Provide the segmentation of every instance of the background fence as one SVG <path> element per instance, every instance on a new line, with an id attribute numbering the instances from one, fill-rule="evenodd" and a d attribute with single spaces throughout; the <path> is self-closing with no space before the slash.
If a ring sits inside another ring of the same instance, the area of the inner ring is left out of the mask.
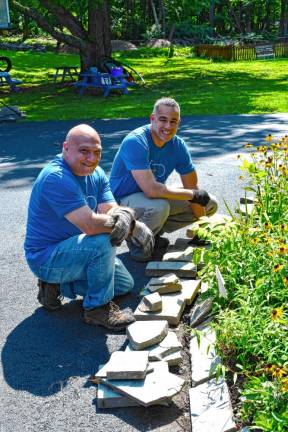
<path id="1" fill-rule="evenodd" d="M 198 57 L 204 57 L 236 61 L 239 60 L 251 60 L 256 59 L 255 45 L 244 45 L 240 46 L 230 45 L 225 46 L 204 44 L 195 46 L 195 55 Z M 272 44 L 264 43 L 258 45 L 272 45 L 274 51 L 275 57 L 288 57 L 288 42 L 279 42 L 275 43 L 270 43 Z"/>

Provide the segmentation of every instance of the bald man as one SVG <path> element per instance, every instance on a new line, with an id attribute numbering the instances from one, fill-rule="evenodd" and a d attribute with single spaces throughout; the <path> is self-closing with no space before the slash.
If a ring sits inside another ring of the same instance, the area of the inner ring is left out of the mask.
<path id="1" fill-rule="evenodd" d="M 106 175 L 99 165 L 102 150 L 100 137 L 96 131 L 88 125 L 83 124 L 70 129 L 63 144 L 62 154 L 57 155 L 40 173 L 33 186 L 29 203 L 26 236 L 24 247 L 27 262 L 31 270 L 38 278 L 38 300 L 48 310 L 53 311 L 61 308 L 61 295 L 74 299 L 78 295 L 83 296 L 84 321 L 89 324 L 101 325 L 112 330 L 121 330 L 134 321 L 132 310 L 121 311 L 112 300 L 115 295 L 122 295 L 132 290 L 134 282 L 131 276 L 123 264 L 115 255 L 116 246 L 127 238 L 150 249 L 154 246 L 153 234 L 145 225 L 135 220 L 135 215 L 131 209 L 118 207 L 111 192 Z"/>

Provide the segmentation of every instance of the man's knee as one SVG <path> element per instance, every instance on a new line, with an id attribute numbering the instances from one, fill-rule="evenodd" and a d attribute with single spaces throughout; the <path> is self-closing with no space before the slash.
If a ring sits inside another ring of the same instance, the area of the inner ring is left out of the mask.
<path id="1" fill-rule="evenodd" d="M 150 206 L 146 208 L 143 215 L 139 217 L 139 220 L 143 221 L 155 234 L 162 228 L 170 214 L 170 205 L 168 200 L 164 199 L 151 199 Z"/>

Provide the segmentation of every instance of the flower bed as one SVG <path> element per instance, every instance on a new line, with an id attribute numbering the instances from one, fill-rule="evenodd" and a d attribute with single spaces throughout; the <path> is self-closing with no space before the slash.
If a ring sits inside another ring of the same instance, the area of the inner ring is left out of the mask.
<path id="1" fill-rule="evenodd" d="M 202 236 L 211 238 L 212 246 L 201 258 L 205 260 L 206 266 L 203 272 L 203 279 L 209 281 L 210 285 L 209 295 L 214 296 L 213 311 L 215 315 L 214 327 L 217 335 L 217 348 L 225 369 L 226 374 L 231 383 L 230 390 L 239 394 L 236 407 L 239 426 L 248 425 L 257 430 L 275 432 L 287 431 L 288 425 L 288 345 L 287 341 L 288 319 L 288 181 L 288 136 L 276 142 L 268 135 L 265 146 L 260 146 L 252 150 L 249 160 L 241 156 L 243 173 L 242 180 L 246 180 L 245 193 L 254 195 L 254 206 L 251 213 L 232 215 L 233 221 L 223 229 L 209 230 L 202 228 Z M 224 279 L 227 292 L 227 298 L 219 296 L 215 270 L 217 264 Z M 248 143 L 247 148 L 254 147 Z"/>

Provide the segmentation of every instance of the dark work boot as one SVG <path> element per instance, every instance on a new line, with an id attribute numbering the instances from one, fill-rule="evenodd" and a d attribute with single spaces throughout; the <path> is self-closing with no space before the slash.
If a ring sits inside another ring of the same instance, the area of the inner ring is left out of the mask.
<path id="1" fill-rule="evenodd" d="M 120 331 L 125 329 L 129 325 L 135 321 L 132 311 L 129 307 L 122 311 L 114 302 L 110 301 L 108 304 L 89 310 L 84 310 L 84 321 L 88 324 L 96 325 L 100 325 L 114 331 Z"/>
<path id="2" fill-rule="evenodd" d="M 52 283 L 48 283 L 39 279 L 38 280 L 38 284 L 39 290 L 37 298 L 40 303 L 44 306 L 44 308 L 50 311 L 55 311 L 60 309 L 62 305 L 61 306 L 60 285 L 58 284 Z"/>

